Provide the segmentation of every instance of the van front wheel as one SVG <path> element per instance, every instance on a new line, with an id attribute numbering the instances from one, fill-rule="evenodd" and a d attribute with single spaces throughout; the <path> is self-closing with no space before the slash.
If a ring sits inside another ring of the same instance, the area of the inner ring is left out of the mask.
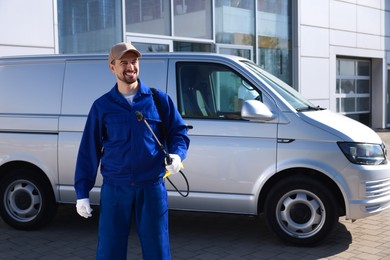
<path id="1" fill-rule="evenodd" d="M 335 228 L 338 222 L 337 205 L 334 198 L 324 185 L 319 182 L 308 177 L 295 177 L 297 176 L 284 179 L 275 185 L 268 194 L 265 204 L 265 218 L 269 228 L 282 240 L 295 245 L 306 246 L 314 245 L 327 237 Z"/>
<path id="2" fill-rule="evenodd" d="M 38 172 L 31 169 L 26 168 L 24 169 L 17 169 L 10 172 L 0 183 L 0 214 L 5 223 L 17 229 L 26 230 L 31 230 L 39 228 L 48 223 L 54 216 L 56 212 L 57 206 L 49 185 L 45 185 L 46 182 L 40 177 Z"/>

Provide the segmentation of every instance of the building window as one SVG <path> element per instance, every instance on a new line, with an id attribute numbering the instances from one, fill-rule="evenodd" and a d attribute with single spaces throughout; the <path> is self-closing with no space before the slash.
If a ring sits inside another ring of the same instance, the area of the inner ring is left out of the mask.
<path id="1" fill-rule="evenodd" d="M 292 86 L 292 55 L 291 40 L 292 36 L 291 27 L 291 1 L 279 0 L 257 0 L 257 26 L 258 48 L 258 63 L 262 68 L 281 79 L 288 84 Z"/>
<path id="2" fill-rule="evenodd" d="M 211 0 L 174 0 L 174 36 L 181 37 L 185 37 L 201 39 L 212 39 L 212 33 L 213 35 L 212 26 L 212 7 Z"/>
<path id="3" fill-rule="evenodd" d="M 129 32 L 147 34 L 162 35 L 171 36 L 170 9 L 170 1 L 162 0 L 125 0 L 126 20 L 126 31 Z"/>
<path id="4" fill-rule="evenodd" d="M 122 25 L 122 15 L 121 0 L 108 1 L 94 0 L 82 0 L 76 1 L 58 0 L 58 16 L 59 38 L 59 53 L 87 53 L 106 52 L 116 43 L 123 40 Z"/>
<path id="5" fill-rule="evenodd" d="M 226 45 L 219 45 L 217 46 L 218 50 L 218 53 L 232 55 L 238 56 L 246 58 L 250 60 L 252 59 L 252 49 L 251 47 L 247 48 L 243 48 L 247 46 L 240 46 L 230 45 L 232 46 Z"/>
<path id="6" fill-rule="evenodd" d="M 245 45 L 254 46 L 255 22 L 254 1 L 244 0 L 245 1 L 233 0 L 216 0 L 215 2 L 216 8 L 215 6 L 216 42 L 219 43 L 239 45 Z M 248 58 L 252 60 L 252 57 Z"/>
<path id="7" fill-rule="evenodd" d="M 192 51 L 225 53 L 244 57 L 254 61 L 264 69 L 292 86 L 292 4 L 296 5 L 296 1 L 276 0 L 143 0 L 82 0 L 76 1 L 58 0 L 59 53 L 87 53 L 108 52 L 111 46 L 121 41 L 126 41 L 130 38 L 142 38 L 142 41 L 135 41 L 136 45 L 144 52 L 177 51 Z"/>
<path id="8" fill-rule="evenodd" d="M 213 49 L 211 44 L 204 43 L 184 42 L 176 41 L 174 42 L 173 43 L 173 47 L 175 52 L 213 52 Z"/>
<path id="9" fill-rule="evenodd" d="M 371 63 L 367 60 L 359 60 L 339 58 L 337 61 L 336 104 L 336 111 L 369 126 L 370 124 L 370 102 L 371 80 Z"/>

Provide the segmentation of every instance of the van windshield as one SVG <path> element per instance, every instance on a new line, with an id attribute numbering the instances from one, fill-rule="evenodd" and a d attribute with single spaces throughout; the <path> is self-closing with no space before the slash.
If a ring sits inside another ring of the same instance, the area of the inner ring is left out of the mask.
<path id="1" fill-rule="evenodd" d="M 286 100 L 292 107 L 298 111 L 315 110 L 319 110 L 322 108 L 315 106 L 309 101 L 302 97 L 300 93 L 284 82 L 276 77 L 260 68 L 259 66 L 252 62 L 248 61 L 241 61 L 244 65 L 262 79 L 272 88 Z"/>

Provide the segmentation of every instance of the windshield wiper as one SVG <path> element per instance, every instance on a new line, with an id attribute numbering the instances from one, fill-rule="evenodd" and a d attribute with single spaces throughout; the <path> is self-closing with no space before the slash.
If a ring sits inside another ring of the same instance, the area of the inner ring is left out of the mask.
<path id="1" fill-rule="evenodd" d="M 308 105 L 310 106 L 301 107 L 296 109 L 298 111 L 296 112 L 309 111 L 314 111 L 322 110 L 326 109 L 319 106 L 315 106 L 317 107 L 312 106 Z"/>

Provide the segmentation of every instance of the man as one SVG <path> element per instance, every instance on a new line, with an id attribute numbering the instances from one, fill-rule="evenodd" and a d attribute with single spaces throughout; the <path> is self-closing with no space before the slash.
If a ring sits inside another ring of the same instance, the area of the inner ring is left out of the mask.
<path id="1" fill-rule="evenodd" d="M 118 43 L 112 47 L 109 56 L 109 66 L 111 71 L 116 77 L 117 84 L 107 93 L 96 100 L 93 104 L 89 113 L 80 145 L 76 166 L 75 177 L 75 188 L 77 196 L 77 212 L 85 218 L 92 217 L 89 199 L 89 193 L 94 185 L 99 165 L 103 180 L 101 192 L 98 247 L 96 259 L 126 259 L 128 238 L 133 217 L 140 240 L 144 259 L 170 259 L 167 194 L 163 178 L 167 169 L 172 175 L 180 171 L 181 161 L 185 159 L 189 143 L 186 126 L 169 96 L 158 90 L 156 94 L 160 100 L 161 117 L 154 101 L 151 90 L 139 79 L 139 64 L 140 52 L 132 45 L 128 43 Z M 165 141 L 172 160 L 172 165 L 165 165 L 165 156 L 145 123 L 137 120 L 136 111 L 140 111 L 158 138 Z M 165 131 L 163 132 L 160 124 L 164 125 Z"/>

